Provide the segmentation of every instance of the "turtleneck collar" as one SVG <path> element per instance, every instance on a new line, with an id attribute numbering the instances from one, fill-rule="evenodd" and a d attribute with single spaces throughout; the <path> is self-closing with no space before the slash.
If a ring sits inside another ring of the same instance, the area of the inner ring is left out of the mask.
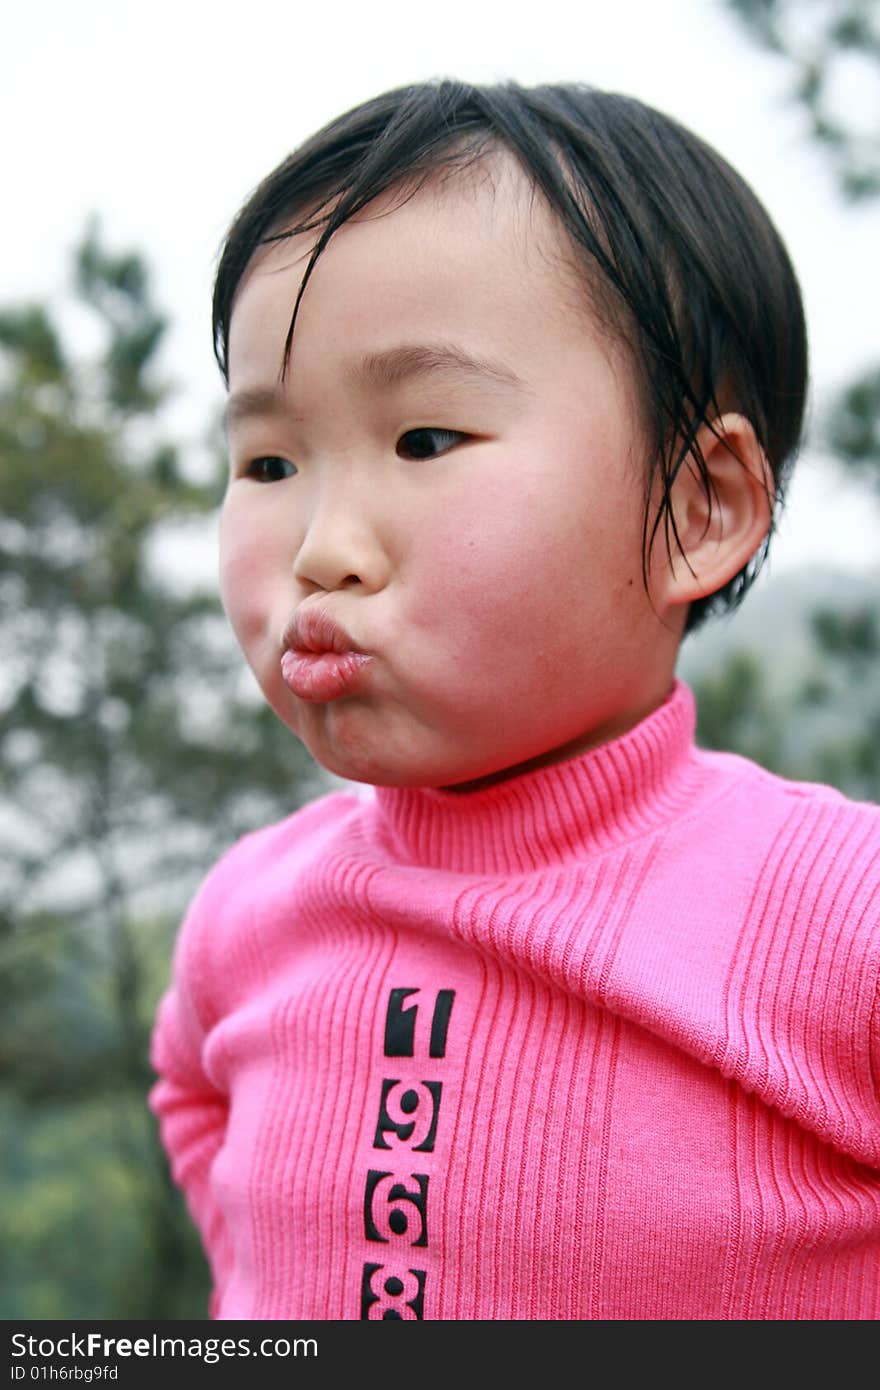
<path id="1" fill-rule="evenodd" d="M 425 867 L 461 872 L 516 873 L 585 856 L 644 834 L 673 815 L 689 801 L 701 776 L 695 753 L 696 702 L 689 687 L 677 677 L 665 701 L 627 733 L 573 758 L 541 767 L 476 791 L 460 793 L 436 788 L 375 787 L 375 806 L 380 837 L 396 860 Z"/>

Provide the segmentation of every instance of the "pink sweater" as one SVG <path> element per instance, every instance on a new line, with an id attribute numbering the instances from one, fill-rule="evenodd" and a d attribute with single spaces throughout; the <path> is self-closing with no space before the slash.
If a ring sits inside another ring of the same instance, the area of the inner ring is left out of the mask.
<path id="1" fill-rule="evenodd" d="M 237 844 L 211 872 L 191 907 L 177 945 L 174 983 L 159 1009 L 152 1057 L 160 1078 L 150 1094 L 173 1170 L 202 1234 L 215 1279 L 211 1315 L 229 1319 L 871 1319 L 880 1317 L 880 807 L 850 801 L 828 787 L 783 781 L 740 757 L 697 749 L 692 691 L 678 680 L 666 702 L 634 729 L 607 745 L 472 794 L 384 787 L 332 793 Z"/>

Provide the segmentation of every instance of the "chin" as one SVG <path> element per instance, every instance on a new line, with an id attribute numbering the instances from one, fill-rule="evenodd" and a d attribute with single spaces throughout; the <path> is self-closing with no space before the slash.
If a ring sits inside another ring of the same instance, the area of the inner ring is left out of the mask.
<path id="1" fill-rule="evenodd" d="M 391 788 L 425 788 L 467 791 L 479 784 L 509 776 L 509 765 L 505 759 L 501 767 L 490 757 L 481 758 L 453 739 L 432 734 L 428 727 L 417 728 L 390 720 L 381 723 L 365 717 L 363 708 L 354 702 L 339 701 L 334 704 L 312 705 L 298 721 L 294 730 L 316 762 L 333 775 L 349 781 Z M 284 722 L 293 727 L 289 716 Z"/>
<path id="2" fill-rule="evenodd" d="M 377 753 L 366 750 L 361 752 L 330 750 L 322 743 L 315 745 L 304 739 L 311 754 L 320 765 L 335 775 L 349 781 L 390 788 L 441 788 L 460 779 L 455 769 L 425 762 L 404 754 L 390 758 L 387 752 Z"/>
<path id="3" fill-rule="evenodd" d="M 336 746 L 328 746 L 327 740 L 308 738 L 301 734 L 302 739 L 311 755 L 321 766 L 334 775 L 349 781 L 376 786 L 399 786 L 412 785 L 412 767 L 369 749 L 340 748 Z"/>
<path id="4" fill-rule="evenodd" d="M 428 774 L 420 775 L 410 767 L 391 767 L 386 760 L 377 759 L 371 763 L 358 763 L 353 765 L 345 760 L 331 760 L 317 759 L 323 766 L 336 775 L 350 781 L 376 786 L 394 788 L 436 787 L 442 783 Z"/>

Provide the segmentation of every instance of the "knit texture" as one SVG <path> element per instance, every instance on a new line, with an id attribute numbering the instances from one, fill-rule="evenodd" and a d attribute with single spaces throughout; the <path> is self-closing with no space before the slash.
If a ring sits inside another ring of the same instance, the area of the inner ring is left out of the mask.
<path id="1" fill-rule="evenodd" d="M 471 793 L 401 787 L 336 791 L 241 841 L 210 871 L 178 937 L 173 982 L 159 1009 L 152 1056 L 159 1078 L 150 1095 L 175 1177 L 200 1228 L 215 1280 L 210 1314 L 228 1319 L 873 1319 L 880 1316 L 880 809 L 823 786 L 784 781 L 741 757 L 697 748 L 693 693 L 678 679 L 665 703 L 624 736 L 586 753 Z"/>

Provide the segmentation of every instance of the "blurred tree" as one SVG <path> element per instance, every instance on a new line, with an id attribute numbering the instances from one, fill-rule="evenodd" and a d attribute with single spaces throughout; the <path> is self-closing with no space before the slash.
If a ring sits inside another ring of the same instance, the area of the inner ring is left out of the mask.
<path id="1" fill-rule="evenodd" d="M 752 651 L 738 649 L 733 651 L 719 670 L 694 681 L 698 704 L 698 730 L 701 747 L 735 751 L 756 761 L 770 770 L 782 773 L 783 769 L 780 757 L 782 712 L 769 695 L 764 677 L 762 660 Z"/>
<path id="2" fill-rule="evenodd" d="M 880 6 L 873 0 L 770 0 L 726 0 L 758 43 L 778 55 L 791 71 L 791 97 L 800 104 L 807 117 L 809 133 L 826 151 L 843 195 L 854 201 L 880 194 L 880 131 L 877 84 L 880 71 Z"/>
<path id="3" fill-rule="evenodd" d="M 680 667 L 696 692 L 698 706 L 698 741 L 703 747 L 738 753 L 787 778 L 831 784 L 855 799 L 880 801 L 880 627 L 875 604 L 852 598 L 835 606 L 798 606 L 766 631 L 756 621 L 751 647 L 729 647 L 721 658 L 701 659 L 685 649 Z M 803 629 L 792 643 L 792 623 Z"/>
<path id="4" fill-rule="evenodd" d="M 169 393 L 155 366 L 167 324 L 153 306 L 147 266 L 138 255 L 108 253 L 93 224 L 75 254 L 72 313 L 80 341 L 86 329 L 100 346 L 90 355 L 70 350 L 55 313 L 37 304 L 0 311 L 0 756 L 0 953 L 4 1006 L 0 1028 L 0 1110 L 5 1156 L 0 1182 L 0 1293 L 4 1317 L 204 1317 L 205 1275 L 195 1239 L 170 1184 L 144 1097 L 153 1077 L 147 1064 L 148 1034 L 157 997 L 166 980 L 172 932 L 195 883 L 222 850 L 247 829 L 288 813 L 316 793 L 318 773 L 301 746 L 242 684 L 241 661 L 215 597 L 174 583 L 158 571 L 154 556 L 162 529 L 181 517 L 200 518 L 219 500 L 219 478 L 201 481 L 162 432 L 162 408 Z"/>
<path id="5" fill-rule="evenodd" d="M 703 746 L 734 749 L 787 776 L 830 783 L 856 798 L 880 801 L 880 633 L 876 603 L 849 603 L 838 608 L 822 607 L 808 619 L 815 653 L 812 669 L 798 678 L 785 711 L 770 696 L 770 680 L 752 654 L 736 650 L 720 672 L 694 683 L 700 711 L 698 734 Z M 755 40 L 776 54 L 790 71 L 790 96 L 806 113 L 809 133 L 827 154 L 832 174 L 844 199 L 860 204 L 880 196 L 880 0 L 725 0 Z M 845 470 L 865 481 L 873 491 L 880 489 L 880 365 L 872 363 L 829 404 L 818 423 L 819 440 Z"/>
<path id="6" fill-rule="evenodd" d="M 880 0 L 731 0 L 726 1 L 754 39 L 779 57 L 790 73 L 789 95 L 807 115 L 809 133 L 827 155 L 833 177 L 844 199 L 854 204 L 865 203 L 880 196 Z M 868 478 L 875 489 L 880 483 L 880 363 L 874 363 L 835 400 L 822 425 L 823 440 L 844 464 Z"/>

